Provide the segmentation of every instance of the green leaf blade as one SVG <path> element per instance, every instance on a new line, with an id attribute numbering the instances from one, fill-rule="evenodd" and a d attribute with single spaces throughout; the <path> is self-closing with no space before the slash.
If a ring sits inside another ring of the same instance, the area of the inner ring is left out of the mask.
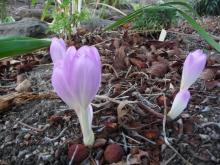
<path id="1" fill-rule="evenodd" d="M 9 36 L 5 36 L 7 37 L 0 37 L 0 59 L 2 58 L 9 57 L 13 56 L 27 53 L 43 48 L 45 48 L 50 46 L 51 40 L 49 39 L 38 39 L 27 37 Z"/>

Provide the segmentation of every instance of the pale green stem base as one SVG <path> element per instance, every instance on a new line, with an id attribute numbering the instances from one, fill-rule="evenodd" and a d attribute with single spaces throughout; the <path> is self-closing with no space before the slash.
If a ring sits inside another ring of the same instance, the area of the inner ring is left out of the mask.
<path id="1" fill-rule="evenodd" d="M 81 111 L 77 114 L 79 119 L 80 124 L 83 136 L 83 141 L 84 145 L 88 146 L 92 146 L 94 143 L 95 139 L 94 134 L 92 130 L 91 126 L 89 122 L 88 112 L 87 112 L 84 110 L 79 110 Z"/>

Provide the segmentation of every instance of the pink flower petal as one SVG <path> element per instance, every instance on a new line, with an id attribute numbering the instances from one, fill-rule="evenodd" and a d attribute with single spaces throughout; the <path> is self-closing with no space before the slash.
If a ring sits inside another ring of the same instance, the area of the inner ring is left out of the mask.
<path id="1" fill-rule="evenodd" d="M 203 52 L 202 50 L 196 50 L 188 55 L 184 63 L 183 70 L 182 74 L 181 85 L 180 89 L 188 89 L 197 79 L 201 74 L 203 70 L 205 67 L 207 57 L 206 56 Z"/>
<path id="2" fill-rule="evenodd" d="M 52 42 L 50 48 L 50 52 L 53 63 L 55 64 L 61 60 L 62 60 L 65 55 L 66 51 L 66 46 L 63 40 L 64 39 L 52 38 Z"/>
<path id="3" fill-rule="evenodd" d="M 172 105 L 171 109 L 167 115 L 168 117 L 169 115 L 169 118 L 173 120 L 174 119 L 180 115 L 184 110 L 187 106 L 188 103 L 191 96 L 190 97 L 190 92 L 187 90 L 180 90 L 175 97 L 175 98 Z"/>
<path id="4" fill-rule="evenodd" d="M 95 47 L 83 46 L 77 52 L 74 47 L 70 47 L 62 61 L 63 61 L 62 65 L 55 67 L 56 68 L 60 68 L 58 73 L 57 70 L 53 75 L 53 84 L 54 88 L 61 98 L 69 105 L 76 110 L 80 108 L 81 109 L 87 109 L 87 108 L 95 96 L 99 88 L 101 81 L 101 65 L 100 58 L 98 52 Z M 71 97 L 71 103 L 65 98 Z M 60 77 L 62 77 L 63 81 L 59 81 Z M 59 90 L 62 90 L 66 92 L 60 92 Z M 58 79 L 56 75 L 54 74 L 58 74 L 58 75 Z M 60 88 L 61 86 L 66 89 Z M 63 74 L 59 74 L 61 71 Z"/>

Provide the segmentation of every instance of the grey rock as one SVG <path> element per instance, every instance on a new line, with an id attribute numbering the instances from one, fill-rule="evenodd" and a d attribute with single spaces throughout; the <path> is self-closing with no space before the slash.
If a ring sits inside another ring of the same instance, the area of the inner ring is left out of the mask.
<path id="1" fill-rule="evenodd" d="M 40 19 L 43 12 L 43 9 L 34 9 L 24 8 L 20 8 L 16 13 L 14 17 L 15 17 L 16 20 L 21 20 L 19 19 L 25 18 L 27 17 L 32 18 L 32 17 Z"/>
<path id="2" fill-rule="evenodd" d="M 39 38 L 42 37 L 46 36 L 46 30 L 48 26 L 47 23 L 41 21 L 35 18 L 24 18 L 24 19 L 12 23 L 4 24 L 0 24 L 0 35 L 6 36 L 7 35 L 20 36 L 37 37 Z"/>
<path id="3" fill-rule="evenodd" d="M 115 22 L 116 21 L 113 21 L 109 20 L 96 17 L 93 17 L 92 19 L 85 21 L 81 23 L 81 26 L 91 31 L 95 30 L 97 28 L 103 28 Z"/>

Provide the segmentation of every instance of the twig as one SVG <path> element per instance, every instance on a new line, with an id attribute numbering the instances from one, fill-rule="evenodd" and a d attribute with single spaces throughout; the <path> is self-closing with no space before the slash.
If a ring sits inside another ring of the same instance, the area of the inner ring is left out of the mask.
<path id="1" fill-rule="evenodd" d="M 133 135 L 142 139 L 154 145 L 157 143 L 153 141 L 143 136 L 142 136 L 135 131 L 131 131 Z"/>
<path id="2" fill-rule="evenodd" d="M 16 84 L 12 84 L 12 85 L 1 86 L 0 84 L 0 88 L 15 88 L 16 86 Z"/>
<path id="3" fill-rule="evenodd" d="M 204 123 L 199 126 L 200 127 L 206 127 L 212 125 L 216 126 L 220 128 L 220 123 L 214 122 L 206 122 L 208 123 Z"/>
<path id="4" fill-rule="evenodd" d="M 27 124 L 20 121 L 18 121 L 18 125 L 19 124 L 31 129 L 32 130 L 39 132 L 43 132 L 45 130 L 49 127 L 50 127 L 50 124 L 46 124 L 44 127 L 44 128 L 41 129 L 33 127 Z"/>
<path id="5" fill-rule="evenodd" d="M 137 85 L 138 84 L 136 84 L 132 85 L 129 89 L 126 90 L 116 97 L 114 98 L 120 98 L 118 97 L 122 96 L 127 93 L 133 90 L 134 90 Z"/>
<path id="6" fill-rule="evenodd" d="M 161 119 L 163 119 L 163 115 L 162 114 L 155 111 L 149 107 L 145 105 L 141 102 L 138 102 L 138 106 L 139 106 L 143 109 L 147 111 L 157 117 Z"/>
<path id="7" fill-rule="evenodd" d="M 149 105 L 151 105 L 153 104 L 151 103 L 143 97 L 141 95 L 139 92 L 135 92 L 131 95 L 134 95 L 137 99 L 142 100 L 138 102 L 138 106 L 145 110 L 161 119 L 163 119 L 163 115 L 155 111 L 150 107 L 148 106 Z M 146 102 L 148 104 L 148 105 L 147 105 L 143 104 Z"/>
<path id="8" fill-rule="evenodd" d="M 107 66 L 112 69 L 116 77 L 118 78 L 119 76 L 117 72 L 113 66 L 109 64 L 102 64 L 102 66 Z"/>
<path id="9" fill-rule="evenodd" d="M 126 153 L 128 149 L 127 144 L 126 138 L 123 132 L 121 133 L 123 137 L 124 149 Z"/>
<path id="10" fill-rule="evenodd" d="M 96 44 L 92 45 L 93 46 L 97 46 L 105 43 L 112 40 L 113 39 L 115 38 L 110 38 L 112 39 L 105 40 Z"/>
<path id="11" fill-rule="evenodd" d="M 132 68 L 132 65 L 131 65 L 128 70 L 125 76 L 125 80 L 128 76 L 128 75 L 130 72 Z"/>
<path id="12" fill-rule="evenodd" d="M 58 140 L 63 134 L 67 129 L 67 127 L 63 129 L 59 134 L 59 135 L 53 138 L 44 137 L 46 138 L 43 139 L 47 142 L 52 142 Z"/>
<path id="13" fill-rule="evenodd" d="M 164 162 L 161 163 L 161 165 L 165 165 L 169 164 L 171 160 L 175 158 L 177 154 L 176 153 L 172 155 L 169 159 Z"/>
<path id="14" fill-rule="evenodd" d="M 118 100 L 115 98 L 111 98 L 105 95 L 96 95 L 95 98 L 98 99 L 102 99 L 112 102 L 119 104 L 123 101 Z M 126 104 L 131 104 L 138 103 L 138 101 L 131 101 L 125 100 L 122 102 L 126 102 Z"/>
<path id="15" fill-rule="evenodd" d="M 77 145 L 74 151 L 70 161 L 69 164 L 70 165 L 72 165 L 73 161 L 78 150 L 78 145 Z"/>
<path id="16" fill-rule="evenodd" d="M 146 73 L 142 72 L 134 72 L 129 75 L 128 76 L 128 77 L 132 77 L 133 76 L 142 74 L 143 75 L 148 79 L 149 79 L 149 77 Z"/>
<path id="17" fill-rule="evenodd" d="M 136 140 L 133 138 L 123 133 L 124 136 L 129 139 L 137 143 L 137 144 L 141 144 L 141 142 Z"/>

